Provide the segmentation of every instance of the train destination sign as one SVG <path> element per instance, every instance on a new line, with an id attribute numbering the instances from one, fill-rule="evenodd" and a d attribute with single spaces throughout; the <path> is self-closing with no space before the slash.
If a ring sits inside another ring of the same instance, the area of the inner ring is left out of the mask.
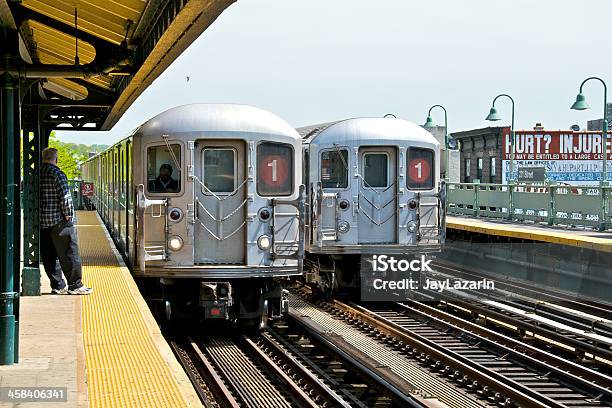
<path id="1" fill-rule="evenodd" d="M 597 185 L 602 178 L 603 144 L 601 132 L 585 131 L 581 132 L 565 131 L 517 131 L 515 135 L 515 145 L 514 168 L 515 173 L 525 168 L 543 168 L 547 179 L 551 181 L 562 182 L 580 185 Z M 504 132 L 502 147 L 502 182 L 506 183 L 509 178 L 511 163 L 511 139 L 509 129 Z M 607 143 L 608 167 L 609 179 L 612 175 L 612 140 L 609 133 Z M 514 179 L 521 181 L 521 175 L 516 173 Z M 527 180 L 528 176 L 525 181 L 540 181 L 538 180 Z"/>

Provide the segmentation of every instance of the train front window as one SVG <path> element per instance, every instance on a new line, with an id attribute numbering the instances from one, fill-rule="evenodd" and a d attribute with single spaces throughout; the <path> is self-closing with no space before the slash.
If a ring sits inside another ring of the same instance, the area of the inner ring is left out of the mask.
<path id="1" fill-rule="evenodd" d="M 293 151 L 290 145 L 267 142 L 258 145 L 257 150 L 257 191 L 260 196 L 286 196 L 291 195 L 293 188 L 293 181 L 294 177 L 293 168 Z"/>
<path id="2" fill-rule="evenodd" d="M 148 147 L 147 152 L 147 170 L 148 192 L 161 194 L 170 193 L 179 193 L 181 190 L 181 173 L 180 169 L 181 157 L 181 149 L 179 144 L 173 144 L 169 146 L 164 145 Z"/>
<path id="3" fill-rule="evenodd" d="M 434 172 L 434 153 L 431 149 L 417 148 L 410 148 L 407 157 L 407 187 L 412 190 L 428 190 L 433 188 L 435 179 Z"/>
<path id="4" fill-rule="evenodd" d="M 388 183 L 388 156 L 384 153 L 364 153 L 363 174 L 363 178 L 366 185 L 374 188 L 387 187 Z"/>
<path id="5" fill-rule="evenodd" d="M 204 192 L 223 193 L 232 193 L 236 188 L 237 171 L 236 166 L 236 150 L 228 148 L 206 148 L 203 153 L 203 182 L 206 188 Z"/>
<path id="6" fill-rule="evenodd" d="M 348 185 L 348 151 L 343 149 L 344 150 L 337 150 L 323 151 L 321 154 L 321 171 L 320 175 L 322 186 L 322 188 L 346 188 Z"/>

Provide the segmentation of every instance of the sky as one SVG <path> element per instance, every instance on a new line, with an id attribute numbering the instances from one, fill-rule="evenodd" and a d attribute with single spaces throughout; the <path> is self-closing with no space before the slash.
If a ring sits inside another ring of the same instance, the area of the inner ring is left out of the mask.
<path id="1" fill-rule="evenodd" d="M 501 98 L 496 104 L 503 121 L 493 124 L 484 120 L 496 95 L 503 92 L 512 95 L 516 104 L 516 129 L 530 129 L 539 121 L 548 129 L 567 129 L 574 123 L 586 128 L 586 120 L 602 117 L 603 95 L 601 83 L 589 82 L 583 90 L 592 109 L 580 112 L 570 110 L 582 80 L 593 75 L 611 81 L 612 55 L 610 47 L 609 17 L 612 13 L 611 0 L 310 0 L 239 0 L 231 6 L 137 99 L 109 132 L 57 132 L 61 140 L 82 143 L 112 143 L 126 136 L 141 123 L 171 107 L 196 102 L 222 102 L 250 104 L 274 112 L 295 127 L 352 117 L 379 116 L 389 113 L 419 124 L 424 123 L 429 106 L 440 103 L 447 108 L 449 132 L 510 123 L 511 104 Z M 433 117 L 436 124 L 443 125 L 443 113 L 435 110 Z"/>

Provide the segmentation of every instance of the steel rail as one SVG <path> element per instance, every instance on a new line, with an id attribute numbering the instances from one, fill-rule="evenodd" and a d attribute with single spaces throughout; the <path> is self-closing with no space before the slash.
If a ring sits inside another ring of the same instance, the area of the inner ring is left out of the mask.
<path id="1" fill-rule="evenodd" d="M 232 394 L 216 371 L 193 339 L 189 338 L 189 342 L 192 348 L 200 360 L 199 361 L 204 369 L 203 373 L 208 384 L 215 392 L 215 397 L 219 399 L 217 401 L 225 407 L 234 408 L 240 408 L 240 405 Z"/>
<path id="2" fill-rule="evenodd" d="M 333 305 L 340 310 L 353 315 L 382 332 L 392 336 L 447 365 L 463 373 L 473 380 L 498 392 L 523 407 L 543 407 L 562 408 L 566 406 L 550 398 L 532 390 L 515 381 L 489 369 L 484 366 L 438 344 L 433 341 L 415 333 L 409 333 L 399 325 L 360 307 L 354 307 L 334 299 Z"/>
<path id="3" fill-rule="evenodd" d="M 552 328 L 548 328 L 541 324 L 524 319 L 510 317 L 501 311 L 494 310 L 493 306 L 472 302 L 466 303 L 466 301 L 446 293 L 437 293 L 438 297 L 443 297 L 446 303 L 478 312 L 484 317 L 488 316 L 495 320 L 512 325 L 523 331 L 528 331 L 550 340 L 554 343 L 564 344 L 582 353 L 588 353 L 606 360 L 612 361 L 612 351 L 608 348 L 604 347 L 600 347 L 590 342 L 595 342 L 595 339 L 586 338 L 587 341 L 580 340 L 578 335 L 572 333 L 568 334 L 561 333 L 556 331 Z M 513 285 L 515 284 L 495 280 L 496 288 L 498 288 L 500 283 L 503 287 L 507 286 L 519 288 L 522 290 L 530 290 L 534 293 L 537 292 L 533 289 L 524 289 L 530 287 L 527 285 Z M 482 278 L 482 275 L 444 266 L 442 268 L 465 275 Z M 587 319 L 588 323 L 581 330 L 591 330 L 595 333 L 598 322 Z M 559 315 L 564 314 L 557 310 L 555 316 L 542 316 L 555 320 L 559 320 Z M 533 308 L 535 313 L 540 307 L 535 303 Z M 440 264 L 436 264 L 436 268 L 440 268 Z M 601 325 L 602 329 L 608 325 Z M 521 308 L 520 302 L 517 307 Z M 587 312 L 576 309 L 576 311 Z M 607 333 L 600 333 L 605 336 Z M 454 276 L 458 276 L 455 272 Z"/>
<path id="4" fill-rule="evenodd" d="M 406 407 L 422 408 L 424 405 L 405 391 L 412 391 L 412 387 L 404 380 L 390 371 L 387 367 L 382 367 L 371 359 L 364 353 L 356 349 L 346 342 L 338 335 L 328 333 L 307 317 L 301 315 L 290 310 L 287 317 L 297 324 L 318 342 L 328 348 L 350 365 L 370 378 L 400 401 L 404 403 Z"/>
<path id="5" fill-rule="evenodd" d="M 299 405 L 302 407 L 318 408 L 318 406 L 290 377 L 274 363 L 266 353 L 256 344 L 252 340 L 245 336 L 242 337 L 244 342 L 263 365 L 274 375 L 281 380 L 284 385 L 287 386 L 287 391 L 297 400 Z"/>
<path id="6" fill-rule="evenodd" d="M 299 373 L 300 378 L 308 382 L 316 394 L 322 398 L 327 402 L 339 407 L 348 408 L 352 407 L 345 400 L 303 365 L 289 355 L 287 351 L 280 346 L 271 336 L 269 333 L 262 333 L 259 339 L 277 356 L 282 359 L 283 363 L 296 373 Z"/>
<path id="7" fill-rule="evenodd" d="M 421 317 L 433 321 L 450 329 L 460 331 L 464 334 L 476 337 L 479 341 L 491 344 L 495 347 L 503 347 L 504 354 L 513 355 L 530 364 L 541 367 L 545 370 L 558 376 L 591 390 L 593 394 L 605 396 L 612 402 L 612 391 L 608 387 L 612 382 L 612 378 L 608 376 L 534 347 L 474 323 L 469 322 L 445 312 L 419 302 L 410 302 L 410 306 L 400 303 L 396 304 L 401 308 L 413 313 L 418 313 Z"/>
<path id="8" fill-rule="evenodd" d="M 204 388 L 200 383 L 193 370 L 189 369 L 191 361 L 183 354 L 183 350 L 178 345 L 175 341 L 170 341 L 169 343 L 175 355 L 184 369 L 194 387 L 197 394 L 203 404 L 207 408 L 213 408 L 214 406 L 210 400 Z"/>
<path id="9" fill-rule="evenodd" d="M 505 279 L 504 281 L 496 281 L 496 285 L 501 285 L 500 287 L 509 291 L 518 290 L 529 293 L 542 300 L 553 302 L 575 309 L 575 310 L 612 320 L 612 304 L 605 302 L 598 302 L 594 299 L 581 298 L 580 300 L 576 300 L 568 299 L 568 293 L 566 293 L 548 288 L 544 288 L 540 286 L 535 287 L 526 283 L 520 282 L 516 280 L 510 280 Z M 444 262 L 437 261 L 432 263 L 436 268 L 448 270 L 455 276 L 458 274 L 474 277 L 485 277 L 493 279 L 501 277 L 494 274 L 470 271 Z"/>

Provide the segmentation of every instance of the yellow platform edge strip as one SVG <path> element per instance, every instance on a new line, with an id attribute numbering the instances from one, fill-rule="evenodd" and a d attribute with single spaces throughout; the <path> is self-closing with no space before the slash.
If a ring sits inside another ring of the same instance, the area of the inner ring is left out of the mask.
<path id="1" fill-rule="evenodd" d="M 77 214 L 80 251 L 83 262 L 83 279 L 85 284 L 94 288 L 93 294 L 82 298 L 82 326 L 89 405 L 96 408 L 138 407 L 173 408 L 201 406 L 189 397 L 184 397 L 186 374 L 183 379 L 176 379 L 176 370 L 171 369 L 168 362 L 173 361 L 178 365 L 169 347 L 162 336 L 128 269 L 120 265 L 112 249 L 104 229 L 95 212 L 81 211 Z M 165 348 L 158 346 L 165 343 Z"/>
<path id="2" fill-rule="evenodd" d="M 543 230 L 542 232 L 531 229 L 522 229 L 518 226 L 502 225 L 490 225 L 478 220 L 471 220 L 455 219 L 453 220 L 448 220 L 446 224 L 447 228 L 498 236 L 505 236 L 513 238 L 530 240 L 571 246 L 595 250 L 605 252 L 612 252 L 612 241 L 602 238 L 583 236 L 556 231 Z"/>

